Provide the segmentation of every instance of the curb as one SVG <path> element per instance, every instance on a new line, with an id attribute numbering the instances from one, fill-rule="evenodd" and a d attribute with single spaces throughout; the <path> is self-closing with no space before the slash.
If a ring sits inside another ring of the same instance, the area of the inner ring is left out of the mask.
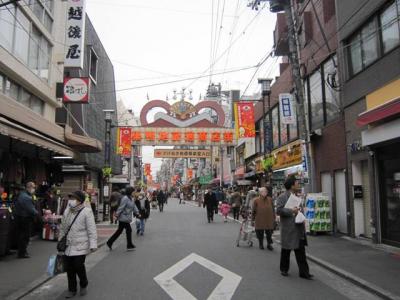
<path id="1" fill-rule="evenodd" d="M 367 291 L 384 299 L 389 300 L 400 300 L 400 296 L 399 296 L 381 288 L 380 287 L 357 276 L 352 273 L 346 271 L 312 255 L 306 253 L 307 259 L 334 274 L 335 274 L 342 278 L 351 282 L 357 286 Z M 275 238 L 274 241 L 280 245 L 281 241 Z"/>
<path id="2" fill-rule="evenodd" d="M 44 274 L 37 279 L 26 286 L 26 287 L 19 290 L 6 297 L 4 300 L 19 300 L 23 298 L 28 295 L 41 286 L 48 282 L 55 277 L 49 277 L 48 275 Z M 107 239 L 106 239 L 97 245 L 99 250 L 102 247 L 106 244 Z M 90 255 L 90 254 L 91 253 L 87 254 Z"/>

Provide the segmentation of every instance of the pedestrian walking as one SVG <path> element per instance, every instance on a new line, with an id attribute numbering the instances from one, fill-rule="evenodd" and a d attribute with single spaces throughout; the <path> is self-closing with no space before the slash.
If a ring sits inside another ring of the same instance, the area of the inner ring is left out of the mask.
<path id="1" fill-rule="evenodd" d="M 38 212 L 35 208 L 33 202 L 33 196 L 35 193 L 35 183 L 29 181 L 26 185 L 26 189 L 19 194 L 15 203 L 15 207 L 16 227 L 18 238 L 17 237 L 18 247 L 18 253 L 17 251 L 18 258 L 30 258 L 27 249 L 29 243 L 30 237 L 31 228 L 34 217 L 38 215 Z"/>
<path id="2" fill-rule="evenodd" d="M 114 187 L 113 191 L 110 197 L 110 224 L 117 224 L 117 219 L 115 215 L 116 212 L 120 204 L 122 196 L 120 192 L 118 187 Z"/>
<path id="3" fill-rule="evenodd" d="M 235 220 L 239 220 L 239 217 L 242 204 L 242 199 L 240 194 L 238 191 L 234 191 L 231 195 L 230 197 L 231 201 L 231 205 L 233 212 L 233 216 Z"/>
<path id="4" fill-rule="evenodd" d="M 253 205 L 252 215 L 255 227 L 256 234 L 259 241 L 259 248 L 263 250 L 264 248 L 264 234 L 266 235 L 267 241 L 267 249 L 271 251 L 273 250 L 272 243 L 273 245 L 272 235 L 274 227 L 275 219 L 275 215 L 272 197 L 272 190 L 262 187 L 260 190 L 260 196 L 255 199 Z"/>
<path id="5" fill-rule="evenodd" d="M 299 277 L 310 280 L 314 276 L 309 273 L 309 268 L 306 257 L 305 246 L 307 246 L 307 242 L 305 228 L 305 223 L 296 224 L 296 214 L 300 211 L 300 207 L 286 208 L 285 206 L 292 194 L 294 195 L 299 190 L 298 183 L 295 177 L 288 177 L 284 184 L 286 192 L 279 196 L 277 200 L 277 213 L 280 217 L 281 237 L 281 252 L 280 269 L 282 276 L 288 276 L 288 273 L 290 265 L 290 256 L 291 250 L 294 250 L 299 270 Z"/>
<path id="6" fill-rule="evenodd" d="M 208 223 L 213 222 L 214 220 L 214 215 L 216 208 L 217 210 L 218 205 L 215 194 L 211 191 L 207 190 L 206 189 L 204 197 L 203 208 L 205 207 L 207 210 L 207 217 Z"/>
<path id="7" fill-rule="evenodd" d="M 182 204 L 182 200 L 184 203 L 184 194 L 182 190 L 179 195 L 179 204 Z"/>
<path id="8" fill-rule="evenodd" d="M 68 292 L 65 298 L 73 298 L 77 293 L 77 277 L 79 277 L 80 295 L 83 296 L 87 294 L 88 281 L 86 272 L 85 263 L 86 255 L 97 250 L 97 231 L 93 212 L 91 208 L 84 205 L 85 195 L 82 191 L 76 191 L 71 196 L 71 200 L 63 215 L 59 237 L 60 241 L 66 234 L 67 246 L 63 257 L 68 280 Z"/>
<path id="9" fill-rule="evenodd" d="M 160 190 L 157 195 L 157 203 L 158 201 L 159 211 L 162 212 L 163 212 L 165 200 L 165 193 L 161 190 Z"/>
<path id="10" fill-rule="evenodd" d="M 245 204 L 245 208 L 248 210 L 252 210 L 253 206 L 254 199 L 258 196 L 258 189 L 257 187 L 253 187 L 253 189 L 248 191 L 246 197 Z"/>
<path id="11" fill-rule="evenodd" d="M 145 228 L 145 224 L 150 215 L 150 203 L 148 199 L 145 194 L 146 193 L 141 192 L 135 202 L 135 204 L 139 211 L 140 216 L 137 220 L 137 235 L 139 235 L 139 234 L 143 236 Z"/>
<path id="12" fill-rule="evenodd" d="M 121 234 L 125 228 L 127 243 L 127 250 L 130 251 L 134 250 L 136 248 L 132 241 L 132 232 L 131 223 L 133 219 L 133 213 L 135 216 L 139 216 L 139 212 L 133 200 L 133 196 L 134 188 L 130 186 L 126 188 L 126 195 L 122 198 L 121 203 L 117 210 L 116 215 L 119 221 L 117 230 L 110 238 L 107 242 L 107 245 L 111 251 L 112 250 L 112 246 L 115 241 Z"/>
<path id="13" fill-rule="evenodd" d="M 220 207 L 221 214 L 222 214 L 224 218 L 224 222 L 227 222 L 228 220 L 228 215 L 231 209 L 231 207 L 229 203 L 228 204 L 227 200 L 223 200 L 223 201 Z"/>

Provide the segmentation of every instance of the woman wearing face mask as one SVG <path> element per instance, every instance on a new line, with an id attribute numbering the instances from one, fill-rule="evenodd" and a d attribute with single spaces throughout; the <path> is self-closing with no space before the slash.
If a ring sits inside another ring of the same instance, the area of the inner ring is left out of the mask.
<path id="1" fill-rule="evenodd" d="M 83 296 L 87 294 L 88 279 L 87 278 L 85 266 L 85 259 L 87 254 L 96 250 L 97 248 L 97 232 L 93 213 L 91 208 L 84 205 L 85 195 L 82 191 L 77 191 L 70 195 L 69 203 L 64 213 L 60 230 L 59 239 L 61 239 L 67 233 L 67 248 L 64 254 L 65 269 L 66 269 L 68 280 L 68 293 L 65 298 L 71 298 L 75 296 L 77 292 L 77 276 L 79 277 L 80 283 L 80 295 Z"/>
<path id="2" fill-rule="evenodd" d="M 137 228 L 137 235 L 139 235 L 139 234 L 143 236 L 145 228 L 145 223 L 148 218 L 149 218 L 150 212 L 150 203 L 144 192 L 140 192 L 137 197 L 135 204 L 138 209 L 140 213 L 140 218 L 138 219 Z"/>

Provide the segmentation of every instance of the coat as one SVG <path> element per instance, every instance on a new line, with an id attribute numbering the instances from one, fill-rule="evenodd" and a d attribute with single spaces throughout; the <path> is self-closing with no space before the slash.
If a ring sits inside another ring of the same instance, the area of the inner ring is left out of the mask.
<path id="1" fill-rule="evenodd" d="M 135 200 L 135 204 L 139 211 L 140 215 L 140 219 L 148 219 L 150 215 L 150 203 L 148 199 L 146 198 L 145 197 L 144 207 L 142 207 L 141 202 L 139 199 Z"/>
<path id="2" fill-rule="evenodd" d="M 26 191 L 22 191 L 18 196 L 16 201 L 15 204 L 15 215 L 21 217 L 33 217 L 37 215 L 38 213 L 33 203 L 33 199 L 31 195 Z"/>
<path id="3" fill-rule="evenodd" d="M 207 210 L 214 210 L 218 207 L 218 203 L 215 194 L 213 192 L 209 192 L 204 195 L 204 198 L 203 207 L 207 207 Z"/>
<path id="4" fill-rule="evenodd" d="M 166 198 L 165 200 L 166 197 L 163 191 L 159 191 L 159 193 L 157 195 L 157 199 L 158 203 L 162 203 L 161 204 L 165 202 Z"/>
<path id="5" fill-rule="evenodd" d="M 65 256 L 72 256 L 87 255 L 90 251 L 90 249 L 97 249 L 97 231 L 93 213 L 91 208 L 87 207 L 83 207 L 77 218 L 73 224 L 68 234 L 67 239 L 67 248 L 65 252 Z M 68 206 L 64 213 L 60 230 L 59 239 L 61 239 L 65 234 L 69 227 L 79 210 L 72 210 Z"/>
<path id="6" fill-rule="evenodd" d="M 287 192 L 279 196 L 277 200 L 277 213 L 280 217 L 281 243 L 282 248 L 291 250 L 298 249 L 300 245 L 300 240 L 304 240 L 305 244 L 307 244 L 306 236 L 305 231 L 305 224 L 295 224 L 295 216 L 291 209 L 285 208 L 285 206 L 291 194 L 288 190 Z"/>
<path id="7" fill-rule="evenodd" d="M 274 230 L 275 216 L 274 207 L 273 202 L 271 197 L 258 197 L 254 199 L 253 208 L 253 219 L 255 222 L 255 230 Z"/>
<path id="8" fill-rule="evenodd" d="M 235 207 L 240 208 L 242 203 L 242 201 L 241 196 L 239 192 L 235 192 L 231 194 L 231 203 L 232 207 Z"/>
<path id="9" fill-rule="evenodd" d="M 133 219 L 133 213 L 137 215 L 139 212 L 133 200 L 129 197 L 125 195 L 122 199 L 120 205 L 117 210 L 116 215 L 118 219 L 118 221 L 126 223 L 131 223 Z"/>
<path id="10" fill-rule="evenodd" d="M 246 198 L 245 207 L 248 209 L 252 209 L 254 201 L 254 198 L 257 197 L 257 192 L 253 190 L 251 190 L 247 193 Z"/>
<path id="11" fill-rule="evenodd" d="M 229 214 L 231 207 L 228 203 L 225 203 L 221 204 L 220 210 L 222 215 L 227 216 Z"/>

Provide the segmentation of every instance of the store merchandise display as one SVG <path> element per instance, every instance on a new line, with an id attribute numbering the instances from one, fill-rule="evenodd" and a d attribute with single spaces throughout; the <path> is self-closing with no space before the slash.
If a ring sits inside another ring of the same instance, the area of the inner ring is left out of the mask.
<path id="1" fill-rule="evenodd" d="M 306 198 L 305 212 L 305 216 L 307 221 L 307 232 L 328 232 L 332 230 L 331 213 L 330 203 L 329 198 L 327 194 L 319 193 L 314 193 L 312 194 L 308 194 Z"/>

